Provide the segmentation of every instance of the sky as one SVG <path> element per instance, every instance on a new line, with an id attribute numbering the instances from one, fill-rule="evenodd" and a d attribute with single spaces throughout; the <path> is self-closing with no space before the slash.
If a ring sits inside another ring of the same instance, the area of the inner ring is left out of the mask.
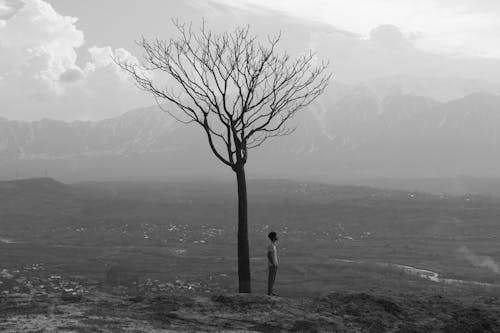
<path id="1" fill-rule="evenodd" d="M 170 19 L 174 18 L 197 25 L 204 18 L 211 29 L 221 31 L 248 24 L 256 35 L 264 36 L 281 32 L 283 37 L 281 46 L 292 54 L 313 48 L 319 58 L 329 60 L 334 81 L 352 84 L 387 77 L 415 78 L 423 82 L 430 82 L 435 79 L 448 85 L 466 80 L 483 83 L 477 85 L 500 84 L 500 1 L 490 0 L 210 0 L 0 0 L 0 116 L 10 119 L 31 120 L 46 118 L 66 120 L 96 120 L 117 116 L 131 109 L 156 103 L 151 96 L 138 90 L 130 79 L 112 60 L 139 61 L 142 52 L 134 42 L 142 37 L 167 39 L 175 36 Z"/>

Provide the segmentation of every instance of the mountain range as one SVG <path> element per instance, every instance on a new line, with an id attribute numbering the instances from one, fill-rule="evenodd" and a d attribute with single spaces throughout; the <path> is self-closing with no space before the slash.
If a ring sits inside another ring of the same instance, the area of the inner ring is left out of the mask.
<path id="1" fill-rule="evenodd" d="M 461 175 L 484 177 L 500 177 L 499 135 L 500 119 L 500 96 L 490 93 L 473 93 L 460 98 L 444 102 L 427 97 L 392 91 L 382 96 L 368 85 L 346 86 L 335 85 L 332 92 L 293 119 L 298 126 L 297 132 L 287 137 L 271 140 L 264 146 L 250 152 L 248 167 L 249 177 L 291 178 L 330 181 L 341 179 L 368 179 L 376 177 L 455 177 Z M 117 179 L 162 179 L 226 177 L 232 172 L 212 156 L 202 132 L 196 127 L 182 125 L 155 107 L 134 110 L 115 118 L 98 121 L 84 121 L 66 122 L 45 119 L 31 122 L 16 121 L 0 118 L 0 178 L 49 176 L 65 181 Z"/>

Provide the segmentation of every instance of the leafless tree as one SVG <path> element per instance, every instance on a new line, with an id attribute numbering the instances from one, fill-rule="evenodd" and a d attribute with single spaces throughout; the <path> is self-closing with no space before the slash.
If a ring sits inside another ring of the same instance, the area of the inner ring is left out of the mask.
<path id="1" fill-rule="evenodd" d="M 120 67 L 131 74 L 140 88 L 153 94 L 161 108 L 179 121 L 185 123 L 194 123 L 200 126 L 206 134 L 210 148 L 217 158 L 236 173 L 238 197 L 238 261 L 239 293 L 251 293 L 251 283 L 248 234 L 247 194 L 245 168 L 250 149 L 262 145 L 267 139 L 292 133 L 294 129 L 287 126 L 287 122 L 300 110 L 308 105 L 323 92 L 327 86 L 331 74 L 326 73 L 327 63 L 317 63 L 314 52 L 306 53 L 295 58 L 276 49 L 281 36 L 268 37 L 264 43 L 260 42 L 257 36 L 251 35 L 248 27 L 241 27 L 229 32 L 216 33 L 206 28 L 205 22 L 199 30 L 173 20 L 179 36 L 175 39 L 166 40 L 148 40 L 144 38 L 139 43 L 144 52 L 144 59 L 138 63 L 118 61 Z M 159 74 L 166 74 L 167 81 L 160 78 Z M 169 104 L 176 107 L 164 109 Z"/>

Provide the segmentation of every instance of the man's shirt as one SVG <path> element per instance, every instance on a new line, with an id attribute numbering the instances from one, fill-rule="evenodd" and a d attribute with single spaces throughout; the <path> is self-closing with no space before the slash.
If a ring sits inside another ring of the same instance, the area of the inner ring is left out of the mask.
<path id="1" fill-rule="evenodd" d="M 269 266 L 278 265 L 278 260 L 276 244 L 272 243 L 270 244 L 269 245 L 267 251 L 268 262 Z"/>

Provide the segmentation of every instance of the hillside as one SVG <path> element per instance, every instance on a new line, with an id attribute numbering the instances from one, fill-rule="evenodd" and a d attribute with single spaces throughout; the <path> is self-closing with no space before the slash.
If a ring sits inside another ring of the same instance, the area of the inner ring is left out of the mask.
<path id="1" fill-rule="evenodd" d="M 22 180 L 0 182 L 0 236 L 6 239 L 10 239 L 11 237 L 18 238 L 18 235 L 24 235 L 23 238 L 34 240 L 40 238 L 40 230 L 50 230 L 55 227 L 61 228 L 69 219 L 82 213 L 83 203 L 69 186 L 61 183 L 49 178 L 37 178 Z"/>
<path id="2" fill-rule="evenodd" d="M 225 294 L 197 295 L 188 292 L 180 293 L 153 293 L 149 295 L 125 295 L 94 290 L 77 296 L 71 296 L 63 293 L 39 292 L 33 295 L 23 293 L 0 298 L 0 330 L 5 333 L 49 331 L 66 332 L 205 332 L 288 332 L 317 333 L 352 332 L 381 333 L 387 332 L 404 333 L 430 333 L 435 332 L 458 333 L 480 332 L 491 333 L 500 331 L 499 314 L 500 298 L 493 297 L 473 303 L 465 303 L 456 299 L 439 296 L 421 297 L 416 295 L 384 296 L 372 294 L 332 292 L 319 297 L 298 299 L 252 295 Z"/>

